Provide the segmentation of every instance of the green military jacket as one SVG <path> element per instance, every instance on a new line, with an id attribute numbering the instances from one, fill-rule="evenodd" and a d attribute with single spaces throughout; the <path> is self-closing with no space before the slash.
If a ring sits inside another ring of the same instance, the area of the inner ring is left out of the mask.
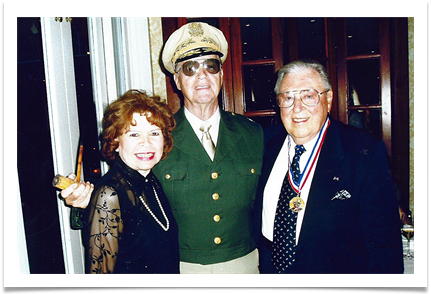
<path id="1" fill-rule="evenodd" d="M 221 116 L 218 140 L 214 161 L 210 159 L 186 118 L 182 107 L 175 115 L 177 126 L 172 133 L 174 141 L 173 149 L 164 160 L 158 163 L 153 170 L 162 185 L 172 207 L 179 229 L 180 259 L 185 262 L 204 264 L 211 264 L 228 261 L 246 255 L 256 248 L 252 230 L 252 214 L 257 186 L 262 164 L 263 150 L 263 132 L 260 125 L 243 116 L 221 110 Z"/>

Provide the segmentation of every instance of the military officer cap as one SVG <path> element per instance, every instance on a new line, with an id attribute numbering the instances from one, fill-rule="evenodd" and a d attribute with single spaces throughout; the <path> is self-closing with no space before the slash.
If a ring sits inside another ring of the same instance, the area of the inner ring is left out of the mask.
<path id="1" fill-rule="evenodd" d="M 228 51 L 228 44 L 224 35 L 219 29 L 205 23 L 199 22 L 192 22 L 184 25 L 173 33 L 168 39 L 163 50 L 162 59 L 164 66 L 168 71 L 174 74 L 175 70 L 175 63 L 203 55 L 218 54 L 222 63 L 225 61 Z"/>

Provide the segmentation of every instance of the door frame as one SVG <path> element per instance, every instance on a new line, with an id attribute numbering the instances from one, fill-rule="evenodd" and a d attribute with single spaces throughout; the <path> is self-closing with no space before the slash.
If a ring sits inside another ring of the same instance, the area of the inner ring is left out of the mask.
<path id="1" fill-rule="evenodd" d="M 54 17 L 41 17 L 41 24 L 45 74 L 47 89 L 48 111 L 50 126 L 54 171 L 57 174 L 66 175 L 75 170 L 78 150 L 80 132 L 79 131 L 79 121 L 76 94 L 71 27 L 71 23 L 64 18 Z M 59 220 L 62 240 L 65 269 L 65 273 L 84 273 L 84 249 L 82 245 L 80 230 L 71 230 L 70 217 L 71 209 L 63 204 L 61 197 L 57 197 Z"/>

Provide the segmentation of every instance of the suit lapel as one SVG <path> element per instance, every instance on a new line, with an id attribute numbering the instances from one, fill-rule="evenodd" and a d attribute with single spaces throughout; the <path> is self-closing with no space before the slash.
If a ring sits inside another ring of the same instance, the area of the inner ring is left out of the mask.
<path id="1" fill-rule="evenodd" d="M 263 183 L 266 183 L 268 179 L 274 164 L 279 153 L 287 136 L 287 133 L 283 125 L 277 125 L 270 131 L 266 133 L 265 153 L 263 161 L 262 175 L 261 175 Z"/>
<path id="2" fill-rule="evenodd" d="M 265 187 L 267 183 L 268 179 L 277 157 L 287 136 L 287 132 L 282 124 L 276 125 L 265 130 L 265 149 L 261 174 L 259 181 L 258 190 L 256 195 L 254 219 L 255 235 L 256 240 L 261 240 L 262 217 L 263 203 L 263 196 Z"/>
<path id="3" fill-rule="evenodd" d="M 335 121 L 331 120 L 331 123 L 327 131 L 326 137 L 321 150 L 317 164 L 311 188 L 312 190 L 315 186 L 320 187 L 320 185 L 330 185 L 330 182 L 337 182 L 337 176 L 339 179 L 340 173 L 340 163 L 344 157 L 344 152 L 342 147 L 340 143 L 340 135 L 338 127 Z M 328 182 L 329 177 L 331 181 Z"/>
<path id="4" fill-rule="evenodd" d="M 184 112 L 184 108 L 181 108 L 175 115 L 176 127 L 172 133 L 174 140 L 174 147 L 180 150 L 180 151 L 188 156 L 193 158 L 206 164 L 211 164 L 212 162 L 206 152 L 201 143 L 197 137 L 190 124 L 186 118 Z"/>
<path id="5" fill-rule="evenodd" d="M 256 211 L 258 211 L 255 217 L 256 225 L 260 231 L 261 225 L 261 213 L 263 206 L 263 196 L 264 190 L 273 167 L 277 157 L 287 136 L 287 133 L 283 125 L 277 125 L 266 130 L 265 131 L 265 149 L 261 174 L 259 181 L 258 189 L 256 199 Z"/>
<path id="6" fill-rule="evenodd" d="M 216 154 L 215 152 L 214 162 L 217 163 L 225 160 L 225 158 L 233 155 L 234 157 L 238 152 L 238 148 L 236 148 L 241 140 L 243 134 L 236 128 L 236 124 L 231 122 L 231 114 L 225 111 L 220 110 L 221 117 L 220 121 L 218 141 L 216 148 Z"/>
<path id="7" fill-rule="evenodd" d="M 319 219 L 320 215 L 318 212 L 323 210 L 330 201 L 336 191 L 340 191 L 340 181 L 345 173 L 340 165 L 344 157 L 344 153 L 341 143 L 339 130 L 336 122 L 331 120 L 319 157 L 308 197 L 303 223 L 302 224 L 300 237 L 298 245 L 298 249 L 308 242 L 313 238 L 313 231 L 312 224 L 320 221 Z"/>

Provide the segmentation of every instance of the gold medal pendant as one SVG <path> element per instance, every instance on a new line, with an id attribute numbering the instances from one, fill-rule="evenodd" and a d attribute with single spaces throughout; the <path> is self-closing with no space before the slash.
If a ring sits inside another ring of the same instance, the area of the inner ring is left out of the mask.
<path id="1" fill-rule="evenodd" d="M 302 210 L 304 208 L 305 204 L 303 200 L 298 196 L 297 196 L 293 198 L 289 201 L 289 208 L 294 212 L 298 212 Z"/>

